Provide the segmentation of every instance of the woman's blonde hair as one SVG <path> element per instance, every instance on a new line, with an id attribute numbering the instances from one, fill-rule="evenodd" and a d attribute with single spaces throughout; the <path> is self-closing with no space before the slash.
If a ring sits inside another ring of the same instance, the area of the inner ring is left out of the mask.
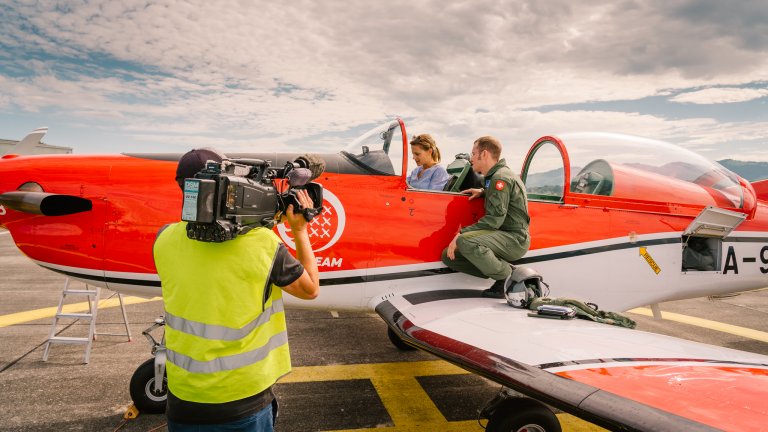
<path id="1" fill-rule="evenodd" d="M 434 162 L 439 163 L 441 159 L 440 151 L 439 150 L 434 139 L 428 134 L 421 134 L 413 137 L 409 144 L 413 146 L 416 145 L 425 151 L 432 149 L 432 158 Z"/>

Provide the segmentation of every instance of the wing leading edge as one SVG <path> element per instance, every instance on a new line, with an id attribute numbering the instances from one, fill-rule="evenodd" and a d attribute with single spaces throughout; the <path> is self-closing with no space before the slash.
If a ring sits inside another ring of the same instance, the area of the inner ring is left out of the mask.
<path id="1" fill-rule="evenodd" d="M 393 293 L 381 297 L 375 310 L 405 342 L 528 396 L 611 430 L 663 431 L 696 430 L 768 430 L 768 357 L 649 333 L 578 320 L 561 321 L 528 317 L 526 311 L 511 308 L 502 300 L 483 299 L 475 290 L 438 290 L 399 295 Z"/>

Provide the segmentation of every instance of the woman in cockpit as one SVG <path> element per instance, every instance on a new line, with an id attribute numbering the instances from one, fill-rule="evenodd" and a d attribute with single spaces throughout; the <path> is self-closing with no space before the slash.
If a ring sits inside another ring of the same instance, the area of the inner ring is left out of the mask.
<path id="1" fill-rule="evenodd" d="M 410 187 L 420 189 L 442 190 L 449 179 L 446 169 L 439 165 L 441 158 L 439 150 L 433 138 L 428 134 L 416 135 L 410 142 L 412 157 L 417 166 L 409 175 L 408 180 Z"/>

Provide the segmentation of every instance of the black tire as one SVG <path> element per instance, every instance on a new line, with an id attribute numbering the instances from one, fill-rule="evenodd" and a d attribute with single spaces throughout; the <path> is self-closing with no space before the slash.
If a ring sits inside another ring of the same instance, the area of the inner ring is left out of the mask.
<path id="1" fill-rule="evenodd" d="M 547 407 L 539 403 L 529 399 L 524 399 L 520 400 L 510 399 L 500 406 L 490 417 L 486 428 L 486 432 L 521 432 L 525 431 L 538 432 L 561 432 L 561 426 L 555 414 Z"/>
<path id="2" fill-rule="evenodd" d="M 398 335 L 390 328 L 387 329 L 387 334 L 392 344 L 397 348 L 402 351 L 413 351 L 417 349 L 410 345 L 409 345 L 402 341 Z"/>
<path id="3" fill-rule="evenodd" d="M 158 393 L 153 390 L 155 378 L 154 373 L 154 357 L 139 365 L 131 379 L 129 389 L 131 397 L 136 407 L 140 413 L 157 414 L 164 413 L 166 408 L 167 394 L 168 390 L 167 385 L 167 376 L 164 374 L 163 381 L 162 390 Z"/>

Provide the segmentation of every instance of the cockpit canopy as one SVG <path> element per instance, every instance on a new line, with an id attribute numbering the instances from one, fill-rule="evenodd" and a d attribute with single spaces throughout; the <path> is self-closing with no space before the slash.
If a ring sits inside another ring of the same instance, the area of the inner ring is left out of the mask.
<path id="1" fill-rule="evenodd" d="M 405 140 L 403 131 L 404 127 L 399 120 L 394 120 L 373 128 L 348 145 L 341 153 L 343 157 L 370 174 L 381 175 L 401 175 L 403 162 L 403 151 Z"/>
<path id="2" fill-rule="evenodd" d="M 749 214 L 755 207 L 755 195 L 752 187 L 726 168 L 695 153 L 670 143 L 626 135 L 606 133 L 571 133 L 558 136 L 545 136 L 536 141 L 527 155 L 521 174 L 530 200 L 577 204 L 602 200 L 601 206 L 627 206 L 634 202 L 649 206 L 648 211 L 678 211 L 680 207 L 694 208 L 708 206 L 740 210 Z M 377 126 L 354 141 L 341 152 L 340 156 L 362 173 L 390 176 L 404 176 L 408 143 L 403 122 L 397 119 Z"/>
<path id="3" fill-rule="evenodd" d="M 741 209 L 745 208 L 744 189 L 736 175 L 720 165 L 692 152 L 670 143 L 625 135 L 602 133 L 574 133 L 539 139 L 530 150 L 521 173 L 529 194 L 529 199 L 559 202 L 563 202 L 566 195 L 575 196 L 579 194 L 645 201 L 651 201 Z"/>

